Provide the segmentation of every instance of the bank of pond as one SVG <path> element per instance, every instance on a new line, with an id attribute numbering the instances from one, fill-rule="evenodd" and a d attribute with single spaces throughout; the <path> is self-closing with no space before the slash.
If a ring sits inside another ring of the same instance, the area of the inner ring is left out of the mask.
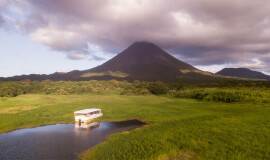
<path id="1" fill-rule="evenodd" d="M 44 126 L 33 128 L 21 129 L 6 133 L 0 134 L 0 160 L 16 160 L 18 159 L 23 160 L 51 159 L 59 159 L 72 160 L 77 159 L 79 154 L 88 149 L 89 149 L 102 142 L 111 134 L 130 130 L 141 127 L 145 124 L 137 120 L 126 120 L 128 121 L 114 122 L 94 122 L 86 125 L 70 124 L 60 124 Z"/>

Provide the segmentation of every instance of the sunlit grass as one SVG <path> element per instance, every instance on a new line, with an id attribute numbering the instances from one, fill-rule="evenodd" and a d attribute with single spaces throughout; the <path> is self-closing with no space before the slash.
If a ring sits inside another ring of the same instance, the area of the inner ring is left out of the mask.
<path id="1" fill-rule="evenodd" d="M 102 109 L 104 116 L 96 120 L 105 121 L 116 121 L 135 118 L 148 122 L 150 124 L 141 128 L 126 132 L 115 134 L 109 137 L 108 140 L 88 151 L 83 155 L 83 159 L 189 159 L 270 159 L 270 108 L 268 104 L 257 105 L 251 104 L 232 104 L 203 102 L 195 100 L 180 99 L 155 96 L 134 96 L 104 95 L 21 95 L 21 96 L 9 98 L 1 98 L 0 105 L 0 110 L 7 108 L 18 107 L 17 113 L 0 113 L 0 131 L 1 133 L 20 128 L 31 127 L 50 124 L 73 122 L 74 117 L 72 113 L 76 110 L 94 107 Z M 37 108 L 32 108 L 28 110 L 18 109 L 25 106 L 40 106 Z"/>
<path id="2" fill-rule="evenodd" d="M 129 76 L 128 74 L 118 71 L 115 72 L 111 71 L 108 71 L 104 72 L 91 72 L 82 74 L 80 77 L 92 77 L 99 76 L 103 76 L 108 75 L 106 76 L 121 77 L 125 77 Z"/>

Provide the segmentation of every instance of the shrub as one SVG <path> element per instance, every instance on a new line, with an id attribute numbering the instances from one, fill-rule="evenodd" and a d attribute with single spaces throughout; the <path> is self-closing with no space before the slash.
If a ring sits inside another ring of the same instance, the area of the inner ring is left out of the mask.
<path id="1" fill-rule="evenodd" d="M 121 95 L 150 95 L 151 94 L 149 90 L 145 88 L 128 88 L 130 89 L 125 89 L 122 93 L 121 91 Z"/>
<path id="2" fill-rule="evenodd" d="M 181 90 L 174 93 L 175 97 L 180 98 L 187 98 L 203 100 L 208 101 L 222 102 L 229 103 L 238 102 L 255 103 L 259 102 L 263 103 L 267 102 L 263 99 L 268 95 L 263 96 L 262 91 L 253 90 L 249 90 L 229 89 L 223 89 L 213 88 L 209 89 L 205 88 L 207 89 L 191 89 Z"/>
<path id="3" fill-rule="evenodd" d="M 166 85 L 166 84 L 160 81 L 156 81 L 158 82 L 155 82 L 150 85 L 149 85 L 147 89 L 153 94 L 158 95 L 165 94 L 167 93 L 169 89 Z"/>

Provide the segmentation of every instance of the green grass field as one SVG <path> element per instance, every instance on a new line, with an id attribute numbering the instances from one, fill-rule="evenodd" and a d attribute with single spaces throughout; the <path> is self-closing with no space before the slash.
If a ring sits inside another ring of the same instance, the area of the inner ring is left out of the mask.
<path id="1" fill-rule="evenodd" d="M 234 104 L 206 102 L 188 99 L 180 99 L 149 95 L 145 96 L 96 95 L 87 94 L 81 95 L 33 95 L 27 94 L 14 97 L 0 97 L 0 133 L 11 131 L 15 129 L 58 123 L 66 123 L 73 122 L 73 112 L 76 110 L 94 107 L 101 108 L 104 115 L 98 121 L 116 121 L 137 118 L 149 123 L 149 125 L 127 132 L 114 134 L 108 137 L 108 140 L 82 154 L 82 159 L 156 159 L 245 159 L 270 159 L 270 104 Z"/>

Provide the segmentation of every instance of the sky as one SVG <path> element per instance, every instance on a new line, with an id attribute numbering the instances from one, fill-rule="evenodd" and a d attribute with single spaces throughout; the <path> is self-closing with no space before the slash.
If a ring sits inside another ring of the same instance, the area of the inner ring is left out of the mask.
<path id="1" fill-rule="evenodd" d="M 67 72 L 73 70 L 84 70 L 100 65 L 122 51 L 134 42 L 141 41 L 148 41 L 156 44 L 180 60 L 188 63 L 204 71 L 216 72 L 226 67 L 244 67 L 270 74 L 270 0 L 264 0 L 171 0 L 66 0 L 0 0 L 0 77 L 5 77 L 24 74 L 48 74 L 56 72 Z"/>

